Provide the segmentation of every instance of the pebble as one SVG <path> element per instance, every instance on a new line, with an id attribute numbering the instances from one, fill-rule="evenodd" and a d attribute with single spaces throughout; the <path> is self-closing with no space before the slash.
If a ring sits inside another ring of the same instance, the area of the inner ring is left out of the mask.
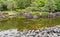
<path id="1" fill-rule="evenodd" d="M 17 29 L 4 30 L 0 31 L 0 37 L 60 37 L 60 26 L 55 26 L 53 27 L 49 27 L 43 28 L 36 30 L 23 30 L 22 32 L 17 30 Z"/>

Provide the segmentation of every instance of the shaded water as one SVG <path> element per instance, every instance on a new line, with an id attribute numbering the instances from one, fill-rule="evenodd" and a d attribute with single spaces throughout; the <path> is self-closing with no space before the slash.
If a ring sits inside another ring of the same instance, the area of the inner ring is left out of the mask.
<path id="1" fill-rule="evenodd" d="M 17 28 L 19 30 L 28 29 L 32 29 L 30 30 L 34 29 L 38 29 L 44 27 L 48 27 L 53 26 L 60 25 L 60 17 L 52 18 L 44 18 L 34 19 L 30 19 L 28 20 L 23 18 L 19 18 L 15 17 L 17 18 L 11 18 L 13 19 L 6 18 L 1 21 L 0 22 L 0 29 L 3 29 L 1 30 L 6 29 L 10 29 Z"/>

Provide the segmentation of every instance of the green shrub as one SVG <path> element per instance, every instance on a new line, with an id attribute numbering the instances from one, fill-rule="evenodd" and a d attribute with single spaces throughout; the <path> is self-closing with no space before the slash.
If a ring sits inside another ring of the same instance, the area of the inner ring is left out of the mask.
<path id="1" fill-rule="evenodd" d="M 48 12 L 41 12 L 38 14 L 44 15 L 48 15 L 50 13 Z"/>
<path id="2" fill-rule="evenodd" d="M 40 11 L 40 9 L 36 7 L 29 7 L 25 9 L 28 9 L 26 10 L 35 11 Z"/>
<path id="3" fill-rule="evenodd" d="M 16 12 L 27 12 L 27 10 L 25 9 L 16 9 Z"/>
<path id="4" fill-rule="evenodd" d="M 34 15 L 36 14 L 39 14 L 41 12 L 31 12 L 29 13 Z"/>
<path id="5" fill-rule="evenodd" d="M 24 19 L 26 17 L 24 16 L 18 16 L 15 18 L 20 19 Z"/>
<path id="6" fill-rule="evenodd" d="M 7 11 L 3 11 L 3 14 L 9 14 L 9 12 Z"/>
<path id="7" fill-rule="evenodd" d="M 17 9 L 14 11 L 18 12 L 22 12 L 21 9 Z"/>
<path id="8" fill-rule="evenodd" d="M 37 14 L 44 15 L 48 15 L 50 13 L 48 12 L 31 12 L 29 13 L 34 15 Z"/>

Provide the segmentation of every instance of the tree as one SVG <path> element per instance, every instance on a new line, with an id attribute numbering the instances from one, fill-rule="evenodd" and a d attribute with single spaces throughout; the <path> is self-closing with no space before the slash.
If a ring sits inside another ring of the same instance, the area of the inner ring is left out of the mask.
<path id="1" fill-rule="evenodd" d="M 33 0 L 14 0 L 17 1 L 18 8 L 23 9 L 24 9 L 30 6 L 30 5 L 32 1 Z"/>
<path id="2" fill-rule="evenodd" d="M 32 2 L 31 7 L 43 7 L 45 3 L 46 0 L 36 0 Z"/>
<path id="3" fill-rule="evenodd" d="M 12 0 L 0 0 L 0 10 L 14 10 L 12 9 L 17 8 L 17 4 L 16 1 Z"/>
<path id="4" fill-rule="evenodd" d="M 55 11 L 56 7 L 54 0 L 46 0 L 45 5 L 46 6 L 44 6 L 47 11 L 51 12 Z"/>
<path id="5" fill-rule="evenodd" d="M 60 0 L 54 0 L 56 4 L 55 4 L 57 8 L 57 9 L 55 10 L 60 11 Z"/>
<path id="6" fill-rule="evenodd" d="M 2 7 L 2 3 L 1 5 L 2 1 L 0 0 L 0 11 Z"/>
<path id="7" fill-rule="evenodd" d="M 8 2 L 7 0 L 7 6 L 8 10 L 12 10 L 18 7 L 17 4 L 17 2 L 13 0 L 9 0 Z"/>

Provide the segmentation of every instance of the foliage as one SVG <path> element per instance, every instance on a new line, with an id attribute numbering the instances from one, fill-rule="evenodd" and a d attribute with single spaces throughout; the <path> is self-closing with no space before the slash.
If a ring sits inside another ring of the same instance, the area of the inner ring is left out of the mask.
<path id="1" fill-rule="evenodd" d="M 46 0 L 45 4 L 44 8 L 45 7 L 47 11 L 51 12 L 55 11 L 56 8 L 55 3 L 53 0 Z"/>
<path id="2" fill-rule="evenodd" d="M 39 14 L 41 12 L 31 12 L 29 13 L 34 15 L 36 14 Z"/>
<path id="3" fill-rule="evenodd" d="M 14 0 L 17 1 L 18 8 L 22 9 L 26 9 L 25 8 L 30 6 L 31 2 L 33 2 L 33 0 Z"/>
<path id="4" fill-rule="evenodd" d="M 60 0 L 0 0 L 0 10 L 3 10 L 1 11 L 6 10 L 12 10 L 20 9 L 24 9 L 29 8 L 27 9 L 31 8 L 33 10 L 37 10 L 35 9 L 40 10 L 42 6 L 42 10 L 48 11 L 60 10 L 60 1 L 59 3 Z M 50 9 L 51 10 L 49 10 L 49 9 Z M 19 11 L 20 10 L 18 10 L 18 11 Z"/>
<path id="5" fill-rule="evenodd" d="M 46 0 L 34 0 L 36 1 L 32 2 L 31 7 L 43 7 L 45 3 Z"/>
<path id="6" fill-rule="evenodd" d="M 17 7 L 16 1 L 12 0 L 0 0 L 1 7 L 0 5 L 1 10 L 11 10 Z"/>
<path id="7" fill-rule="evenodd" d="M 60 8 L 60 0 L 54 0 L 56 4 L 55 4 L 57 8 L 56 10 L 58 10 L 59 12 Z"/>
<path id="8" fill-rule="evenodd" d="M 31 12 L 29 13 L 34 15 L 37 14 L 44 15 L 48 15 L 50 13 L 48 12 Z"/>
<path id="9" fill-rule="evenodd" d="M 38 14 L 44 15 L 48 15 L 50 13 L 48 12 L 41 12 Z"/>
<path id="10" fill-rule="evenodd" d="M 8 15 L 9 13 L 9 11 L 4 11 L 1 13 Z"/>
<path id="11" fill-rule="evenodd" d="M 27 10 L 25 9 L 17 9 L 14 11 L 19 12 L 27 12 Z"/>
<path id="12" fill-rule="evenodd" d="M 20 19 L 25 19 L 27 17 L 23 16 L 18 16 L 15 18 Z"/>

